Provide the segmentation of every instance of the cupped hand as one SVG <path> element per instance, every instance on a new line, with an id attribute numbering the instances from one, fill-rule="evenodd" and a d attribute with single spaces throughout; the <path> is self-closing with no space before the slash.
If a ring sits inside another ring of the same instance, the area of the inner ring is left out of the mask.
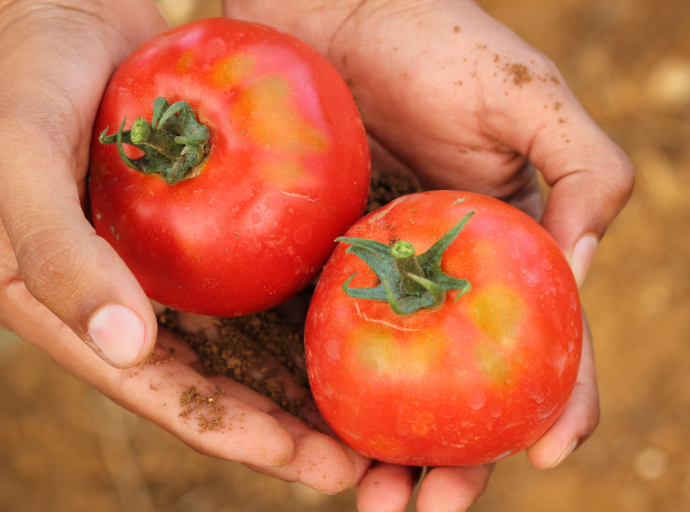
<path id="1" fill-rule="evenodd" d="M 580 286 L 584 281 L 600 237 L 630 197 L 634 180 L 630 161 L 581 108 L 554 64 L 468 0 L 379 0 L 341 1 L 303 0 L 287 4 L 273 0 L 227 0 L 226 15 L 279 27 L 313 45 L 335 65 L 351 88 L 372 141 L 372 154 L 385 166 L 407 167 L 431 187 L 470 190 L 506 200 L 540 220 L 563 250 Z M 591 336 L 585 327 L 583 354 L 576 386 L 564 412 L 544 437 L 526 451 L 530 460 L 538 469 L 556 466 L 594 431 L 598 422 L 599 408 Z M 429 471 L 421 487 L 417 504 L 419 512 L 463 511 L 480 495 L 490 475 L 490 467 L 436 468 Z M 361 482 L 358 500 L 360 511 L 403 511 L 417 478 L 417 470 L 377 463 Z M 544 203 L 535 168 L 540 170 L 551 191 Z"/>
<path id="2" fill-rule="evenodd" d="M 88 153 L 94 119 L 105 86 L 118 63 L 145 40 L 168 28 L 152 2 L 79 0 L 52 2 L 15 0 L 0 6 L 0 146 L 0 249 L 0 324 L 43 350 L 73 374 L 128 409 L 156 423 L 198 451 L 223 459 L 242 462 L 264 473 L 305 484 L 326 492 L 337 492 L 360 481 L 370 462 L 286 413 L 269 400 L 227 378 L 200 376 L 198 358 L 184 342 L 165 329 L 157 333 L 156 316 L 140 285 L 111 247 L 97 235 L 84 215 Z M 304 396 L 309 422 L 320 424 L 312 403 Z M 217 419 L 210 428 L 203 428 L 204 419 Z"/>

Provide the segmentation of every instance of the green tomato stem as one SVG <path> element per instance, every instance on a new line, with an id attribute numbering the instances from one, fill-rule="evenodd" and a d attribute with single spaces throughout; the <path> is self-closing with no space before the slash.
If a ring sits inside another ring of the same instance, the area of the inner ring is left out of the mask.
<path id="1" fill-rule="evenodd" d="M 390 247 L 380 242 L 368 239 L 341 237 L 335 240 L 352 245 L 346 252 L 356 255 L 366 263 L 377 276 L 381 284 L 371 288 L 353 288 L 349 286 L 354 277 L 354 273 L 342 286 L 343 291 L 352 298 L 382 301 L 388 302 L 391 308 L 396 314 L 405 315 L 411 314 L 423 308 L 429 309 L 439 307 L 445 303 L 447 291 L 456 290 L 455 300 L 472 289 L 469 281 L 448 276 L 440 268 L 442 257 L 446 250 L 455 240 L 467 222 L 475 212 L 470 212 L 440 238 L 429 250 L 417 257 L 413 245 L 406 241 L 398 241 Z"/>
<path id="2" fill-rule="evenodd" d="M 391 248 L 391 254 L 395 261 L 398 272 L 401 278 L 401 283 L 403 290 L 406 295 L 411 295 L 418 296 L 424 293 L 425 288 L 411 276 L 425 277 L 424 272 L 419 264 L 415 255 L 415 250 L 412 244 L 406 241 L 400 240 L 395 243 Z"/>
<path id="3" fill-rule="evenodd" d="M 210 135 L 207 127 L 198 122 L 194 112 L 186 102 L 178 102 L 170 106 L 165 98 L 159 97 L 154 101 L 152 124 L 143 118 L 136 118 L 131 130 L 123 131 L 125 121 L 123 121 L 117 133 L 107 136 L 108 127 L 100 134 L 99 141 L 103 144 L 116 144 L 120 157 L 127 166 L 146 174 L 155 174 L 161 176 L 168 184 L 173 185 L 192 175 L 193 169 L 201 165 L 208 148 Z M 123 143 L 135 146 L 144 151 L 144 156 L 138 159 L 127 158 L 122 147 Z"/>

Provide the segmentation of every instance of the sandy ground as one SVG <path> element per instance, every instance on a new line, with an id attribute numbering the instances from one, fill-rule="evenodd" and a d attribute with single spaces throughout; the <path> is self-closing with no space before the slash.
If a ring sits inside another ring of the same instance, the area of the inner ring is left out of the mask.
<path id="1" fill-rule="evenodd" d="M 634 198 L 604 239 L 582 294 L 595 337 L 603 418 L 597 433 L 558 469 L 544 472 L 536 471 L 521 454 L 499 464 L 484 498 L 472 510 L 514 512 L 682 512 L 690 509 L 690 312 L 690 137 L 690 2 L 678 0 L 480 0 L 480 5 L 554 60 L 587 110 L 632 158 L 639 174 Z M 0 511 L 196 512 L 355 511 L 353 490 L 334 497 L 257 475 L 238 465 L 200 456 L 154 426 L 126 412 L 63 371 L 41 353 L 2 332 L 0 348 Z M 161 0 L 172 23 L 219 12 L 218 1 Z"/>

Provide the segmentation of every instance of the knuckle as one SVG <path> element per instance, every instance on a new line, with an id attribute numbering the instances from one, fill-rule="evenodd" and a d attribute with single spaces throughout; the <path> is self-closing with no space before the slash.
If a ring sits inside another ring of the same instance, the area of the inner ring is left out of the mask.
<path id="1" fill-rule="evenodd" d="M 62 229 L 46 229 L 31 235 L 19 244 L 17 252 L 17 259 L 22 278 L 30 292 L 42 302 L 55 304 L 66 301 L 79 292 L 81 288 L 80 284 L 84 282 L 83 276 L 85 263 L 81 256 L 84 240 L 69 240 L 70 234 Z"/>
<path id="2" fill-rule="evenodd" d="M 635 174 L 633 166 L 630 160 L 623 152 L 619 150 L 619 154 L 617 158 L 611 165 L 611 170 L 608 174 L 606 180 L 608 187 L 610 199 L 613 204 L 623 206 L 628 200 L 632 194 L 635 183 Z"/>
<path id="3" fill-rule="evenodd" d="M 625 155 L 622 155 L 620 167 L 620 178 L 622 191 L 627 195 L 631 193 L 634 187 L 635 181 L 635 174 L 633 165 L 629 158 Z"/>

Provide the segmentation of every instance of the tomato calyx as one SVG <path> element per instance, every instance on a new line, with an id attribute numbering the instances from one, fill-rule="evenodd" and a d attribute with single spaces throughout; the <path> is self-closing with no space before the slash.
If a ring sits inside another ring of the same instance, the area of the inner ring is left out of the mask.
<path id="1" fill-rule="evenodd" d="M 197 121 L 194 111 L 188 103 L 182 101 L 174 103 L 172 107 L 164 97 L 154 99 L 152 123 L 141 117 L 137 118 L 130 130 L 123 131 L 126 119 L 123 120 L 116 134 L 107 135 L 109 126 L 99 135 L 99 142 L 104 145 L 115 143 L 122 161 L 130 168 L 146 174 L 155 174 L 161 176 L 168 184 L 173 185 L 187 178 L 195 176 L 199 171 L 208 147 L 209 131 L 207 127 Z M 138 147 L 145 155 L 138 159 L 130 159 L 125 155 L 122 143 Z"/>
<path id="2" fill-rule="evenodd" d="M 441 260 L 445 251 L 457 237 L 474 212 L 469 212 L 424 253 L 416 257 L 412 243 L 401 240 L 390 246 L 374 240 L 358 238 L 340 237 L 335 241 L 351 244 L 346 251 L 359 257 L 370 267 L 380 281 L 379 285 L 369 288 L 353 288 L 349 286 L 357 273 L 352 274 L 342 286 L 342 290 L 351 298 L 383 301 L 388 302 L 392 310 L 398 315 L 407 315 L 422 309 L 436 308 L 444 304 L 447 291 L 458 290 L 454 302 L 472 289 L 469 281 L 448 276 L 440 268 Z"/>

